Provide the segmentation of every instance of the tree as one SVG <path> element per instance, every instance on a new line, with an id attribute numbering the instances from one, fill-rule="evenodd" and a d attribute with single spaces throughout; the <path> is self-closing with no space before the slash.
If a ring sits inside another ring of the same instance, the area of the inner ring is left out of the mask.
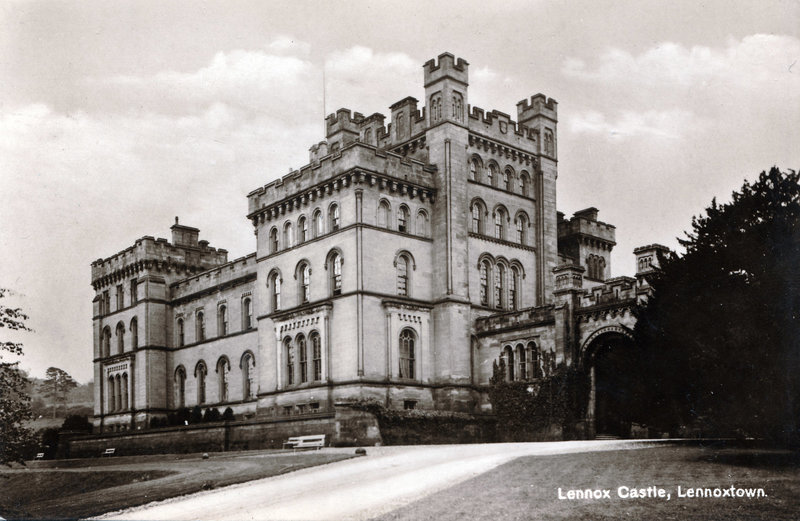
<path id="1" fill-rule="evenodd" d="M 23 462 L 26 450 L 33 440 L 33 432 L 24 426 L 25 422 L 31 419 L 30 398 L 26 391 L 28 382 L 23 372 L 19 369 L 18 362 L 6 362 L 2 360 L 4 352 L 19 356 L 23 354 L 22 343 L 8 340 L 0 340 L 0 464 L 9 465 L 14 462 Z M 1 300 L 12 294 L 9 290 L 0 288 L 0 327 L 12 331 L 32 331 L 26 324 L 28 317 L 18 308 L 11 308 L 4 305 Z"/>
<path id="2" fill-rule="evenodd" d="M 714 199 L 703 216 L 693 218 L 690 231 L 680 243 L 687 249 L 683 257 L 673 254 L 661 259 L 661 266 L 650 279 L 654 294 L 639 310 L 634 333 L 640 348 L 641 373 L 647 394 L 637 414 L 648 424 L 675 431 L 679 426 L 694 425 L 711 434 L 758 436 L 783 441 L 798 441 L 800 414 L 800 281 L 800 186 L 796 171 L 782 172 L 773 167 L 769 172 L 762 172 L 755 183 L 746 182 L 728 204 L 718 204 Z"/>
<path id="3" fill-rule="evenodd" d="M 56 418 L 56 408 L 59 403 L 63 403 L 65 410 L 69 392 L 79 384 L 66 372 L 61 369 L 54 367 L 49 367 L 46 372 L 44 381 L 41 385 L 41 389 L 44 395 L 52 400 L 53 408 L 53 418 Z"/>

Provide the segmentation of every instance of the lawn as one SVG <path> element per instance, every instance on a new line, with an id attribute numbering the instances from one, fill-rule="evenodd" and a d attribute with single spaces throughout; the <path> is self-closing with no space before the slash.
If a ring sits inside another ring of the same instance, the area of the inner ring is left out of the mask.
<path id="1" fill-rule="evenodd" d="M 29 462 L 28 468 L 0 469 L 0 517 L 8 519 L 77 519 L 200 491 L 285 473 L 302 468 L 319 465 L 350 458 L 352 454 L 318 452 L 253 451 L 240 453 L 217 453 L 204 460 L 200 455 L 169 455 L 77 460 Z"/>
<path id="2" fill-rule="evenodd" d="M 800 514 L 800 454 L 792 451 L 733 447 L 718 444 L 707 446 L 672 444 L 644 449 L 520 458 L 477 477 L 398 509 L 378 518 L 382 521 L 433 519 L 438 520 L 568 520 L 655 519 L 662 521 L 693 519 L 735 520 L 796 520 Z M 705 498 L 677 497 L 678 486 L 684 494 L 687 488 L 728 488 L 732 485 L 736 488 L 764 488 L 765 498 Z M 618 488 L 624 486 L 632 489 L 663 488 L 670 499 L 651 497 L 622 499 L 618 495 Z M 573 489 L 609 490 L 608 499 L 559 499 L 559 487 L 564 497 Z"/>

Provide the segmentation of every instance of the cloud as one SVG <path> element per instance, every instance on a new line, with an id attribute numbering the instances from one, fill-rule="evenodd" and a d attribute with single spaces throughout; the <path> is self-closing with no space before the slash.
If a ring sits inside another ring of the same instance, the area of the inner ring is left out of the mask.
<path id="1" fill-rule="evenodd" d="M 622 111 L 613 121 L 609 121 L 604 114 L 597 111 L 588 111 L 573 115 L 569 120 L 569 129 L 574 133 L 583 133 L 604 135 L 610 139 L 620 140 L 627 138 L 644 136 L 657 138 L 676 139 L 682 137 L 687 129 L 696 127 L 697 123 L 695 116 L 690 111 L 680 110 L 672 110 L 664 111 L 651 110 L 643 112 Z"/>

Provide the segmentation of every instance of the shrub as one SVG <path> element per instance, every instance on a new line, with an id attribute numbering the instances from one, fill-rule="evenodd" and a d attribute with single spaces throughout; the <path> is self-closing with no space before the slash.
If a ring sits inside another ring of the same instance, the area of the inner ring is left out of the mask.
<path id="1" fill-rule="evenodd" d="M 203 415 L 202 410 L 198 404 L 192 410 L 189 420 L 188 420 L 190 424 L 201 423 L 203 420 Z"/>
<path id="2" fill-rule="evenodd" d="M 225 421 L 232 421 L 236 418 L 235 417 L 234 413 L 231 407 L 227 407 L 224 411 L 222 416 L 222 420 Z"/>
<path id="3" fill-rule="evenodd" d="M 216 422 L 221 420 L 221 414 L 217 408 L 210 408 L 205 410 L 205 414 L 203 418 L 203 422 Z"/>
<path id="4" fill-rule="evenodd" d="M 69 415 L 64 421 L 61 427 L 61 431 L 77 431 L 91 433 L 93 429 L 93 424 L 89 421 L 87 416 L 79 415 Z"/>

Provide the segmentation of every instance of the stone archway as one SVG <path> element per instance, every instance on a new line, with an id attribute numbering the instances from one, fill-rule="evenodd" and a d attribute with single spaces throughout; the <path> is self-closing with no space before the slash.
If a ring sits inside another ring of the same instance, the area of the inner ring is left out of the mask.
<path id="1" fill-rule="evenodd" d="M 629 330 L 622 326 L 610 326 L 594 332 L 583 345 L 583 362 L 590 378 L 590 392 L 587 410 L 587 418 L 591 433 L 595 436 L 627 438 L 631 436 L 631 422 L 633 408 L 637 398 L 637 371 L 633 338 Z"/>

